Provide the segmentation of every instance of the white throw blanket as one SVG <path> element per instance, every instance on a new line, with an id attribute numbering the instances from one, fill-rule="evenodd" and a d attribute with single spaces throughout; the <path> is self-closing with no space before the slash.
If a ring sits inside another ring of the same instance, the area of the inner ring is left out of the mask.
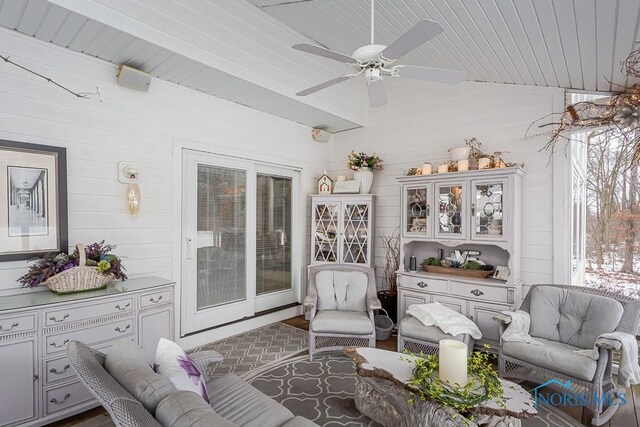
<path id="1" fill-rule="evenodd" d="M 603 333 L 596 339 L 596 343 L 600 340 L 609 340 L 619 342 L 622 346 L 620 350 L 621 354 L 620 362 L 618 370 L 618 383 L 624 387 L 632 385 L 640 384 L 640 367 L 638 364 L 638 345 L 635 336 L 622 332 Z M 593 349 L 577 350 L 575 352 L 581 355 L 597 360 L 599 357 L 599 351 L 596 345 Z"/>
<path id="2" fill-rule="evenodd" d="M 483 338 L 481 332 L 475 323 L 462 314 L 444 306 L 437 302 L 428 304 L 413 304 L 408 307 L 407 314 L 414 317 L 426 326 L 436 326 L 441 329 L 444 333 L 454 336 L 461 334 L 468 334 L 475 339 Z"/>
<path id="3" fill-rule="evenodd" d="M 510 317 L 511 321 L 501 336 L 501 341 L 514 342 L 521 342 L 536 345 L 542 345 L 542 343 L 536 340 L 529 335 L 530 325 L 530 316 L 527 312 L 520 310 L 516 311 L 502 311 L 502 314 Z"/>

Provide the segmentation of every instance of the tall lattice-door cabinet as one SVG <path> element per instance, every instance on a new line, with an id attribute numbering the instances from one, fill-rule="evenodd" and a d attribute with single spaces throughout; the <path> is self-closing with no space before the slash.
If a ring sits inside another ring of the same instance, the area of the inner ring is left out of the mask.
<path id="1" fill-rule="evenodd" d="M 344 195 L 334 194 L 325 196 L 316 195 L 312 197 L 311 258 L 311 264 L 331 263 L 346 264 L 373 265 L 373 230 L 374 208 L 374 196 L 353 194 Z"/>

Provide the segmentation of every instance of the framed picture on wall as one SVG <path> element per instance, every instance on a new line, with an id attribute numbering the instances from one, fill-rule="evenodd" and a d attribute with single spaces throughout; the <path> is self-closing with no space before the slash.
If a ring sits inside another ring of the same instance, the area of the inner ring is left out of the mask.
<path id="1" fill-rule="evenodd" d="M 0 261 L 25 260 L 48 253 L 68 250 L 67 197 L 66 162 L 66 148 L 0 140 Z"/>

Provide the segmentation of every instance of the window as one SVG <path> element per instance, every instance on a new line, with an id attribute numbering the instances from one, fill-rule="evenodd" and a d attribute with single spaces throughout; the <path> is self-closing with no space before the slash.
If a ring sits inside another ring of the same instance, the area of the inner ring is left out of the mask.
<path id="1" fill-rule="evenodd" d="M 567 163 L 570 169 L 571 207 L 571 230 L 570 235 L 571 265 L 570 282 L 640 297 L 640 260 L 638 242 L 638 228 L 640 224 L 640 188 L 638 167 L 631 167 L 628 144 L 622 139 L 609 134 L 603 135 L 597 129 L 586 132 L 573 133 Z M 602 95 L 570 94 L 569 103 L 601 98 Z"/>

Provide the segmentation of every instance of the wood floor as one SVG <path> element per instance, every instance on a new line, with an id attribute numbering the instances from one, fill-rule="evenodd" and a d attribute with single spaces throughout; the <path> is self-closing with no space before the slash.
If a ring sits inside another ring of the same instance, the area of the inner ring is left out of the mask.
<path id="1" fill-rule="evenodd" d="M 627 427 L 640 426 L 640 386 L 634 386 L 630 389 L 631 393 L 627 397 L 627 404 L 621 407 L 614 416 L 612 420 L 604 425 L 607 427 Z M 99 407 L 59 422 L 54 423 L 49 425 L 56 427 L 112 427 L 113 425 L 108 415 L 103 408 Z M 587 426 L 591 418 L 589 411 L 579 407 L 561 407 L 562 410 L 576 420 Z M 284 323 L 308 331 L 309 323 L 303 316 L 298 316 L 284 321 Z M 389 340 L 383 341 L 377 341 L 377 347 L 392 351 L 397 351 L 397 337 L 394 333 Z M 534 384 L 522 383 L 523 387 L 530 389 L 535 388 Z"/>

